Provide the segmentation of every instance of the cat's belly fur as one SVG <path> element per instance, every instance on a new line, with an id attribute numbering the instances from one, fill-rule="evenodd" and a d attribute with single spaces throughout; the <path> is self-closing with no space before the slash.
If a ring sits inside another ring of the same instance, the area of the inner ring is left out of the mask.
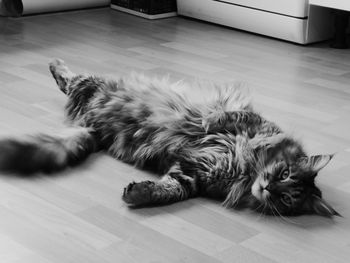
<path id="1" fill-rule="evenodd" d="M 152 89 L 140 90 L 120 88 L 116 91 L 105 92 L 96 95 L 87 108 L 82 119 L 85 126 L 92 127 L 95 131 L 103 148 L 116 158 L 143 167 L 151 162 L 157 163 L 160 170 L 165 171 L 177 161 L 186 166 L 184 170 L 192 177 L 198 177 L 198 183 L 201 189 L 209 195 L 214 196 L 219 194 L 224 196 L 236 178 L 237 170 L 235 159 L 235 135 L 227 132 L 219 134 L 207 132 L 202 124 L 203 118 L 213 112 L 204 112 L 200 109 L 207 108 L 206 105 L 195 107 L 178 94 L 158 89 Z"/>

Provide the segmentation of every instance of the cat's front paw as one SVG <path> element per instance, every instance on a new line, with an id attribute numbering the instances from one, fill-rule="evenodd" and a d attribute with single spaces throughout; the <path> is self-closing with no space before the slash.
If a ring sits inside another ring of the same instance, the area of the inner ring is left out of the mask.
<path id="1" fill-rule="evenodd" d="M 138 206 L 148 204 L 151 202 L 151 198 L 152 190 L 154 186 L 154 182 L 148 181 L 143 181 L 145 182 L 135 183 L 136 182 L 131 183 L 126 187 L 124 189 L 123 195 L 122 197 L 124 201 L 128 204 L 135 206 Z"/>

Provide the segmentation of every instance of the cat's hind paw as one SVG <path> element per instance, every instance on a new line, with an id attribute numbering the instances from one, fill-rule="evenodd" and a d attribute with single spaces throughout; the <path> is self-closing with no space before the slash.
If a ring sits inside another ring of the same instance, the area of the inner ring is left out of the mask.
<path id="1" fill-rule="evenodd" d="M 135 206 L 145 205 L 150 203 L 151 201 L 152 190 L 154 187 L 154 182 L 150 181 L 145 181 L 143 182 L 137 183 L 133 182 L 128 185 L 128 186 L 124 188 L 124 190 L 122 198 L 127 204 Z"/>
<path id="2" fill-rule="evenodd" d="M 63 60 L 59 59 L 56 58 L 49 63 L 49 68 L 51 73 L 60 89 L 65 93 L 67 93 L 66 87 L 71 78 L 72 78 L 76 75 L 74 73 L 70 71 Z"/>

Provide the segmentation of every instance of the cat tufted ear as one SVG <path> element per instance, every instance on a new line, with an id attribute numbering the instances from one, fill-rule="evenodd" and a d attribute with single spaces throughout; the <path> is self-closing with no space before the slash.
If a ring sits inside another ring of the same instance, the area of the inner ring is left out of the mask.
<path id="1" fill-rule="evenodd" d="M 303 157 L 299 159 L 299 162 L 304 165 L 310 168 L 315 172 L 318 173 L 321 169 L 325 167 L 333 157 L 335 155 L 331 154 L 328 154 L 330 155 L 316 155 L 308 157 Z"/>
<path id="2" fill-rule="evenodd" d="M 306 201 L 304 205 L 304 210 L 306 213 L 315 214 L 327 217 L 337 216 L 341 216 L 338 212 L 333 209 L 329 204 L 320 197 L 316 195 L 312 195 L 309 200 Z"/>

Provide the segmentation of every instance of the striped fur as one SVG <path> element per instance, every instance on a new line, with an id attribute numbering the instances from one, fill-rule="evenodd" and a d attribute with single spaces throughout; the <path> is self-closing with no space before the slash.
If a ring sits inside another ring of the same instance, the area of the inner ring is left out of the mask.
<path id="1" fill-rule="evenodd" d="M 18 139 L 13 138 L 0 140 L 0 170 L 8 172 L 15 172 L 23 174 L 21 175 L 32 174 L 38 172 L 43 172 L 48 173 L 61 170 L 69 166 L 73 166 L 85 160 L 88 155 L 96 150 L 97 146 L 91 129 L 84 127 L 71 127 L 55 135 L 51 135 L 41 134 L 33 136 L 28 136 L 24 138 Z"/>
<path id="2" fill-rule="evenodd" d="M 206 196 L 223 199 L 225 207 L 249 207 L 268 214 L 285 215 L 294 215 L 306 213 L 315 213 L 328 216 L 338 214 L 321 197 L 321 193 L 314 183 L 314 179 L 317 173 L 330 159 L 328 155 L 308 158 L 299 142 L 282 132 L 280 128 L 254 111 L 246 91 L 240 83 L 226 84 L 218 84 L 199 82 L 190 85 L 183 82 L 172 83 L 167 78 L 157 79 L 135 74 L 114 80 L 107 79 L 91 75 L 76 75 L 60 60 L 54 60 L 50 65 L 51 72 L 59 87 L 67 95 L 66 116 L 72 127 L 78 132 L 67 138 L 44 136 L 37 136 L 27 143 L 14 140 L 4 140 L 0 142 L 0 149 L 9 148 L 10 155 L 4 154 L 0 155 L 0 167 L 4 170 L 15 170 L 14 165 L 6 168 L 6 163 L 11 163 L 19 156 L 30 169 L 18 169 L 19 172 L 47 171 L 45 163 L 49 163 L 50 170 L 61 169 L 77 160 L 81 161 L 90 153 L 99 149 L 107 152 L 116 158 L 143 168 L 150 168 L 164 176 L 157 181 L 134 182 L 125 187 L 123 194 L 124 201 L 131 205 L 165 204 L 199 196 Z M 35 158 L 23 156 L 25 152 L 19 153 L 30 144 L 30 153 L 35 153 Z M 48 143 L 41 143 L 49 138 Z"/>

